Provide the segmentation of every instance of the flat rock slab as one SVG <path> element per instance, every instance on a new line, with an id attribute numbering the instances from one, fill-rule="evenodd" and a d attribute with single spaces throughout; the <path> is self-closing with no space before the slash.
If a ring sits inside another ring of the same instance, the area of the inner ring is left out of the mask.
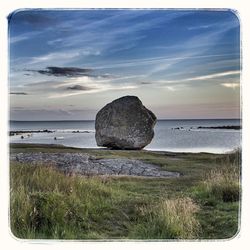
<path id="1" fill-rule="evenodd" d="M 162 177 L 166 178 L 171 177 L 178 177 L 181 175 L 176 172 L 171 172 L 162 170 L 159 166 L 153 164 L 145 163 L 143 161 L 131 159 L 122 158 L 108 159 L 99 159 L 93 156 L 86 153 L 19 153 L 15 154 L 11 154 L 10 160 L 12 160 L 23 163 L 38 164 L 45 164 L 56 167 L 61 170 L 65 173 L 68 174 L 72 173 L 86 175 L 112 175 L 131 176 L 154 177 Z"/>

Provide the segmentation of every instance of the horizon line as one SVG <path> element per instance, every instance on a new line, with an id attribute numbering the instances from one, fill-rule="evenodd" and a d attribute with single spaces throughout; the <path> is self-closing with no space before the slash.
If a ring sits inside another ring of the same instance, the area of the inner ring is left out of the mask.
<path id="1" fill-rule="evenodd" d="M 175 120 L 242 120 L 242 118 L 240 117 L 238 118 L 165 118 L 157 119 L 157 121 L 163 121 L 170 120 L 168 121 Z M 9 122 L 72 122 L 89 121 L 95 121 L 95 119 L 77 120 L 11 120 L 10 118 Z"/>

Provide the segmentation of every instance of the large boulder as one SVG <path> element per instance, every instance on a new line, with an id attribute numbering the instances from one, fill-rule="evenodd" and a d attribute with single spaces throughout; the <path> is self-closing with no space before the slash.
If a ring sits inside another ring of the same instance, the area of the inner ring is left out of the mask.
<path id="1" fill-rule="evenodd" d="M 150 143 L 153 138 L 154 134 L 153 128 L 156 122 L 156 116 L 149 110 L 145 107 L 143 105 L 139 98 L 135 96 L 124 96 L 108 104 L 99 111 L 96 116 L 95 125 L 96 132 L 95 136 L 96 140 L 98 146 L 100 146 L 117 149 L 141 149 Z"/>

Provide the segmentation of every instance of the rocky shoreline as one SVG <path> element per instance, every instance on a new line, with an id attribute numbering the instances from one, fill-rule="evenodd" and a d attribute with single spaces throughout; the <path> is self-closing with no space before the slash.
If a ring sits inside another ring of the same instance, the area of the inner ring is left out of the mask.
<path id="1" fill-rule="evenodd" d="M 43 129 L 45 130 L 17 130 L 11 131 L 9 132 L 9 136 L 12 136 L 26 134 L 30 134 L 30 135 L 34 133 L 53 133 L 57 132 L 54 130 Z M 70 131 L 70 133 L 91 133 L 90 131 L 86 130 L 81 131 L 79 130 L 72 130 L 74 131 Z"/>
<path id="2" fill-rule="evenodd" d="M 234 130 L 238 130 L 242 129 L 242 127 L 238 125 L 230 125 L 226 126 L 202 126 L 194 127 L 190 127 L 188 130 L 199 129 L 223 129 Z M 184 127 L 176 127 L 174 128 L 171 129 L 178 130 L 186 130 Z"/>
<path id="3" fill-rule="evenodd" d="M 175 172 L 171 172 L 163 170 L 158 166 L 154 164 L 146 163 L 140 160 L 131 159 L 123 158 L 119 158 L 101 159 L 87 153 L 41 153 L 32 152 L 28 153 L 11 153 L 10 160 L 22 163 L 37 164 L 44 164 L 48 166 L 52 166 L 57 168 L 66 174 L 78 174 L 88 176 L 101 175 L 124 176 L 151 177 L 165 178 L 178 177 L 180 176 L 180 173 Z"/>
<path id="4" fill-rule="evenodd" d="M 17 130 L 11 131 L 9 132 L 9 136 L 19 135 L 24 134 L 41 133 L 53 133 L 56 131 L 45 129 L 43 130 Z"/>
<path id="5" fill-rule="evenodd" d="M 209 126 L 211 127 L 201 126 L 197 127 L 197 129 L 225 129 L 240 130 L 241 128 L 241 126 L 236 125 L 232 125 L 230 126 Z"/>

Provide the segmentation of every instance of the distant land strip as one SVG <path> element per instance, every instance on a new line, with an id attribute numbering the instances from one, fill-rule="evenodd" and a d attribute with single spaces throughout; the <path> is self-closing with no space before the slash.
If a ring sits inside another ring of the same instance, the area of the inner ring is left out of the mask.
<path id="1" fill-rule="evenodd" d="M 38 133 L 54 133 L 55 131 L 56 130 L 51 130 L 45 129 L 43 130 L 23 130 L 11 131 L 9 132 L 9 136 L 19 135 L 21 134 L 25 134 L 29 133 L 27 134 Z M 90 133 L 92 132 L 85 130 L 87 131 L 83 131 L 75 130 L 70 132 L 73 133 Z"/>
<path id="2" fill-rule="evenodd" d="M 211 126 L 205 127 L 207 126 L 200 126 L 196 128 L 198 129 L 229 129 L 240 130 L 242 127 L 239 125 L 232 125 L 230 126 Z"/>
<path id="3" fill-rule="evenodd" d="M 240 130 L 242 128 L 241 125 L 230 125 L 226 126 L 204 126 L 192 127 L 188 130 L 193 129 L 221 129 L 236 130 Z M 182 130 L 185 128 L 183 127 L 175 127 L 177 128 L 171 128 L 173 129 L 178 130 Z"/>

